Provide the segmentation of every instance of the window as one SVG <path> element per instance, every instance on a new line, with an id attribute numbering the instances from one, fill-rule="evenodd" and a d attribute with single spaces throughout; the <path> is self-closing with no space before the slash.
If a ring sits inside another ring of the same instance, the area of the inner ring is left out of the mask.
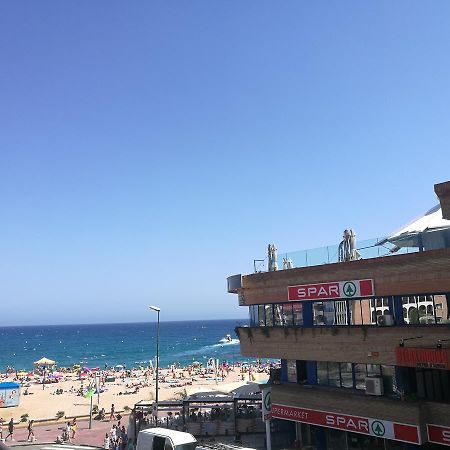
<path id="1" fill-rule="evenodd" d="M 340 365 L 341 379 L 341 386 L 344 388 L 353 388 L 353 377 L 352 364 L 350 363 L 341 363 Z"/>
<path id="2" fill-rule="evenodd" d="M 332 362 L 328 362 L 328 382 L 330 386 L 339 387 L 340 387 L 341 383 L 340 382 L 340 367 L 339 363 Z"/>
<path id="3" fill-rule="evenodd" d="M 356 364 L 354 365 L 355 377 L 355 388 L 361 390 L 365 390 L 366 369 L 366 365 L 364 364 Z"/>
<path id="4" fill-rule="evenodd" d="M 317 383 L 320 385 L 328 385 L 328 375 L 327 362 L 317 362 Z"/>
<path id="5" fill-rule="evenodd" d="M 265 305 L 266 319 L 266 326 L 270 326 L 269 327 L 273 326 L 273 309 L 272 305 Z"/>
<path id="6" fill-rule="evenodd" d="M 302 326 L 303 324 L 303 307 L 302 303 L 294 303 L 293 306 L 293 322 L 294 326 Z"/>
<path id="7" fill-rule="evenodd" d="M 266 322 L 265 321 L 265 305 L 259 305 L 258 310 L 259 327 L 260 326 L 265 326 Z"/>

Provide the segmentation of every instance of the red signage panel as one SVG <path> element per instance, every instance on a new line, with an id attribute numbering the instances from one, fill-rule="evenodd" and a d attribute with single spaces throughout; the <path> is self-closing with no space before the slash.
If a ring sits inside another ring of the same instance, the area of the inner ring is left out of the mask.
<path id="1" fill-rule="evenodd" d="M 403 347 L 396 347 L 396 362 L 398 366 L 429 368 L 448 370 L 450 370 L 450 349 L 446 348 L 437 349 L 437 348 L 404 347 Z"/>
<path id="2" fill-rule="evenodd" d="M 353 280 L 311 284 L 290 286 L 288 288 L 288 301 L 304 301 L 338 299 L 342 298 L 346 299 L 351 298 L 366 297 L 370 297 L 375 295 L 373 280 L 371 279 L 366 279 L 362 280 Z"/>
<path id="3" fill-rule="evenodd" d="M 427 429 L 428 438 L 429 442 L 436 443 L 448 446 L 450 446 L 450 427 L 441 426 L 428 424 Z"/>
<path id="4" fill-rule="evenodd" d="M 336 413 L 282 405 L 276 404 L 272 404 L 272 417 L 282 419 L 311 424 L 363 434 L 371 435 L 382 438 L 418 444 L 422 444 L 418 426 L 398 423 L 379 419 L 359 417 Z"/>

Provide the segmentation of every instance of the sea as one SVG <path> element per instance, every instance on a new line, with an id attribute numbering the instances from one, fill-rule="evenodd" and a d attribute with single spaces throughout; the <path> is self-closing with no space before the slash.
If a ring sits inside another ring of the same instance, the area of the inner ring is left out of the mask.
<path id="1" fill-rule="evenodd" d="M 69 367 L 76 364 L 91 368 L 98 367 L 102 368 L 120 366 L 128 368 L 148 366 L 150 360 L 154 365 L 156 358 L 157 323 L 139 323 L 27 326 L 0 327 L 0 372 L 4 372 L 7 367 L 12 367 L 19 371 L 32 369 L 34 361 L 44 357 L 54 360 L 59 367 Z M 166 367 L 175 364 L 185 366 L 196 361 L 205 365 L 210 358 L 219 359 L 220 362 L 249 362 L 247 358 L 241 357 L 239 342 L 234 330 L 236 326 L 243 326 L 248 324 L 246 320 L 199 320 L 195 321 L 160 322 L 159 343 L 160 367 Z M 226 337 L 228 333 L 232 338 L 231 342 L 227 342 Z"/>

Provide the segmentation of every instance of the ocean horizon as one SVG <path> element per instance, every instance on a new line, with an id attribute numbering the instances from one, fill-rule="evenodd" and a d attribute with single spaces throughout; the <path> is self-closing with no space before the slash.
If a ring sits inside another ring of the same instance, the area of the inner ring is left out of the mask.
<path id="1" fill-rule="evenodd" d="M 33 368 L 33 362 L 44 356 L 53 360 L 61 367 L 69 367 L 77 363 L 90 368 L 122 365 L 129 368 L 149 365 L 150 359 L 154 364 L 156 352 L 156 322 L 130 323 L 7 326 L 0 327 L 0 338 L 4 344 L 0 353 L 0 372 L 5 371 L 7 367 L 13 367 L 17 370 L 29 370 Z M 209 358 L 232 362 L 249 360 L 240 355 L 239 342 L 234 330 L 236 326 L 249 324 L 247 319 L 197 320 L 186 321 L 168 321 L 160 322 L 160 366 L 165 367 L 175 363 L 184 366 L 196 361 L 206 364 Z M 225 336 L 231 335 L 232 341 L 226 343 Z"/>

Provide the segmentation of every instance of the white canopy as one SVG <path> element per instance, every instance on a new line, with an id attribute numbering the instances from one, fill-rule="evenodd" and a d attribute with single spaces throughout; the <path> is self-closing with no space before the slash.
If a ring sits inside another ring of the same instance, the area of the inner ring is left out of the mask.
<path id="1" fill-rule="evenodd" d="M 443 219 L 440 205 L 436 205 L 428 211 L 422 216 L 414 220 L 379 243 L 380 244 L 389 242 L 398 247 L 421 247 L 427 250 L 450 247 L 450 220 Z"/>

